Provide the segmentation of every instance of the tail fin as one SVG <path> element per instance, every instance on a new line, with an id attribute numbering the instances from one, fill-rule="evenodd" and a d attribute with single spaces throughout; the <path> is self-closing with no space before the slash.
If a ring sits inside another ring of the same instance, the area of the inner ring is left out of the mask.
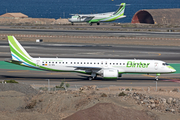
<path id="1" fill-rule="evenodd" d="M 118 9 L 113 15 L 124 15 L 124 14 L 126 3 L 121 3 L 119 8 Z"/>
<path id="2" fill-rule="evenodd" d="M 13 62 L 14 61 L 18 61 L 23 63 L 27 63 L 32 61 L 32 58 L 21 45 L 16 39 L 14 36 L 8 36 L 8 39 L 11 53 L 12 57 Z"/>

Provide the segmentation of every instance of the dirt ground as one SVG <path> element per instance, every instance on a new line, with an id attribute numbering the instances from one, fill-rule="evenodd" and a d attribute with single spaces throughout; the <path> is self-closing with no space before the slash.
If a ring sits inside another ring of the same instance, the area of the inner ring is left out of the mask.
<path id="1" fill-rule="evenodd" d="M 39 119 L 50 120 L 62 120 L 60 119 L 69 120 L 85 120 L 83 119 L 92 120 L 113 120 L 117 119 L 124 120 L 145 120 L 143 119 L 150 120 L 179 120 L 180 116 L 180 112 L 176 111 L 175 112 L 167 111 L 163 109 L 159 109 L 159 107 L 151 108 L 153 107 L 148 107 L 144 104 L 139 104 L 137 98 L 134 94 L 150 96 L 155 99 L 156 98 L 160 98 L 162 97 L 168 99 L 170 97 L 174 98 L 180 101 L 180 92 L 173 91 L 174 87 L 166 91 L 162 91 L 165 89 L 161 87 L 161 91 L 156 92 L 152 90 L 148 92 L 142 91 L 142 89 L 135 88 L 131 91 L 126 88 L 120 90 L 118 87 L 112 87 L 109 92 L 109 88 L 105 88 L 97 89 L 96 86 L 94 87 L 85 86 L 79 90 L 70 90 L 66 91 L 62 90 L 58 91 L 39 91 L 32 89 L 32 87 L 28 85 L 21 84 L 16 87 L 13 85 L 10 90 L 4 89 L 8 86 L 0 84 L 1 85 L 0 94 L 0 116 L 1 120 L 10 120 L 8 119 L 17 120 L 21 119 L 28 120 L 35 120 Z M 123 92 L 127 95 L 121 96 L 118 94 Z M 176 109 L 179 109 L 180 105 L 176 103 Z M 166 107 L 171 104 L 167 103 Z"/>

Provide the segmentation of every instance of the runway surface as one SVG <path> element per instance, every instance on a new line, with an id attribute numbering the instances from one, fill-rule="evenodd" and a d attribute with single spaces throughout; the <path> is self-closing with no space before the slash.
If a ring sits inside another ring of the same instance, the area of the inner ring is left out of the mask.
<path id="1" fill-rule="evenodd" d="M 75 73 L 60 73 L 56 72 L 38 71 L 18 70 L 12 70 L 4 69 L 0 69 L 0 80 L 15 80 L 21 83 L 30 84 L 43 84 L 47 85 L 47 79 L 49 79 L 51 83 L 51 85 L 59 85 L 62 81 L 67 82 L 72 86 L 75 85 L 81 85 L 79 86 L 88 85 L 97 85 L 100 87 L 105 87 L 114 85 L 115 86 L 155 86 L 155 82 L 154 79 L 155 75 L 151 75 L 135 74 L 123 74 L 123 77 L 118 79 L 119 80 L 104 80 L 100 77 L 99 77 L 95 80 L 91 81 L 87 80 L 88 75 L 81 74 Z M 158 86 L 179 86 L 180 84 L 180 78 L 179 74 L 171 74 L 167 75 L 162 75 L 159 77 Z"/>
<path id="2" fill-rule="evenodd" d="M 79 44 L 60 44 L 44 43 L 20 42 L 23 46 L 28 52 L 32 57 L 49 57 L 53 58 L 58 57 L 70 57 L 75 58 L 73 57 L 84 58 L 95 58 L 124 59 L 150 59 L 163 60 L 172 63 L 179 63 L 180 57 L 180 47 L 157 46 L 149 46 L 129 45 L 107 45 Z M 10 53 L 8 42 L 2 42 L 1 40 L 0 45 L 0 60 L 5 60 L 11 58 Z"/>
<path id="3" fill-rule="evenodd" d="M 14 33 L 19 34 L 27 34 L 32 33 L 30 34 L 35 34 L 42 35 L 40 34 L 57 35 L 71 35 L 90 36 L 137 36 L 135 37 L 139 36 L 154 37 L 156 37 L 177 38 L 179 38 L 180 36 L 179 32 L 150 32 L 134 31 L 120 31 L 112 30 L 114 31 L 108 30 L 109 31 L 93 30 L 59 30 L 43 29 L 16 29 L 18 28 L 10 29 L 2 29 L 2 28 L 0 29 L 1 33 L 8 34 Z"/>
<path id="4" fill-rule="evenodd" d="M 139 59 L 157 59 L 172 63 L 180 63 L 180 47 L 154 46 L 149 46 L 127 45 L 99 45 L 73 44 L 61 44 L 41 43 L 37 43 L 21 42 L 23 46 L 28 52 L 32 57 L 68 57 L 91 58 L 112 58 L 110 59 L 116 58 L 121 59 L 125 58 L 134 59 L 134 58 Z M 107 86 L 111 85 L 128 86 L 154 86 L 155 84 L 154 79 L 155 75 L 151 75 L 147 76 L 148 75 L 134 74 L 123 74 L 123 77 L 116 80 L 104 80 L 100 77 L 93 81 L 87 81 L 87 75 L 80 74 L 76 73 L 61 73 L 42 71 L 18 70 L 6 69 L 2 68 L 4 69 L 0 69 L 0 80 L 7 80 L 14 79 L 22 83 L 35 84 L 47 84 L 47 79 L 50 79 L 51 83 L 55 85 L 60 84 L 60 82 L 64 80 L 72 85 L 96 85 Z M 180 78 L 180 74 L 169 74 L 160 76 L 160 79 L 158 83 L 159 86 L 179 86 Z M 9 47 L 7 42 L 0 42 L 0 60 L 4 61 L 10 59 L 10 54 Z"/>

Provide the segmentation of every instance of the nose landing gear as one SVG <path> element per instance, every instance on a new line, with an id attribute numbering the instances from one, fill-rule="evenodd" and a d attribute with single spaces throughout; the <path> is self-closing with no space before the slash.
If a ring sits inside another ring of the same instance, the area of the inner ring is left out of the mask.
<path id="1" fill-rule="evenodd" d="M 160 80 L 157 78 L 161 75 L 160 74 L 156 74 L 155 81 L 156 81 Z"/>
<path id="2" fill-rule="evenodd" d="M 156 76 L 155 79 L 155 81 L 158 81 L 158 77 L 160 76 Z"/>

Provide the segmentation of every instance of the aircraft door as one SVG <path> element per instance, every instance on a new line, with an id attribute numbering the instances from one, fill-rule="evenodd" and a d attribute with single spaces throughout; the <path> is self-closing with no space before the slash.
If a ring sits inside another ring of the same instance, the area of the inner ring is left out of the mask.
<path id="1" fill-rule="evenodd" d="M 81 21 L 81 17 L 79 16 L 77 19 L 77 21 Z"/>
<path id="2" fill-rule="evenodd" d="M 158 62 L 155 62 L 154 65 L 155 70 L 158 70 Z"/>
<path id="3" fill-rule="evenodd" d="M 40 66 L 40 60 L 36 60 L 36 65 L 37 67 Z"/>

